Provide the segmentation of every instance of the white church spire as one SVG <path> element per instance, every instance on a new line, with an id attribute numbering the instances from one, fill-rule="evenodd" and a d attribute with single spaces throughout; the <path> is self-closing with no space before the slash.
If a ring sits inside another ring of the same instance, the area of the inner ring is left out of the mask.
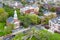
<path id="1" fill-rule="evenodd" d="M 14 19 L 18 19 L 17 16 L 17 11 L 15 9 L 14 14 Z"/>
<path id="2" fill-rule="evenodd" d="M 15 9 L 14 14 L 14 29 L 21 27 L 20 26 L 20 21 L 18 19 L 17 15 L 17 11 Z"/>

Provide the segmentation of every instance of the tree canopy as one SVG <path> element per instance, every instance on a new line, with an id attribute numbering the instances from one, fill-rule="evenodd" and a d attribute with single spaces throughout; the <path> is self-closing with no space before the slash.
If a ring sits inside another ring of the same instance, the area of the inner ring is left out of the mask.
<path id="1" fill-rule="evenodd" d="M 40 23 L 40 17 L 39 19 L 38 15 L 34 14 L 23 14 L 25 15 L 20 15 L 19 20 L 20 18 L 20 20 L 23 24 L 23 25 L 27 27 L 32 24 L 36 24 L 35 25 Z"/>
<path id="2" fill-rule="evenodd" d="M 5 22 L 8 17 L 8 15 L 3 8 L 0 8 L 0 22 Z"/>
<path id="3" fill-rule="evenodd" d="M 8 6 L 9 5 L 4 5 L 4 8 L 7 13 L 8 13 L 8 17 L 9 17 L 13 16 L 14 12 L 14 9 Z"/>
<path id="4" fill-rule="evenodd" d="M 5 24 L 6 23 L 0 23 L 0 36 L 3 36 L 8 34 L 11 33 L 11 28 L 10 27 L 6 27 Z"/>

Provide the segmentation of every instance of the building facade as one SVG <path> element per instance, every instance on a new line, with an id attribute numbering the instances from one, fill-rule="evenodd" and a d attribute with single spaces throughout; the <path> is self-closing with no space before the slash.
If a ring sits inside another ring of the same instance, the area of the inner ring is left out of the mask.
<path id="1" fill-rule="evenodd" d="M 49 20 L 49 25 L 50 29 L 48 29 L 52 32 L 56 31 L 60 31 L 60 17 L 56 17 L 58 18 L 55 18 L 51 20 Z"/>

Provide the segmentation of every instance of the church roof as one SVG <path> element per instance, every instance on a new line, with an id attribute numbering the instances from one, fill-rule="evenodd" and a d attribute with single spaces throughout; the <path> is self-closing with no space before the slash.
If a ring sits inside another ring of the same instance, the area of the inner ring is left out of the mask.
<path id="1" fill-rule="evenodd" d="M 9 17 L 7 20 L 8 23 L 9 21 L 9 23 L 13 22 L 14 18 L 13 20 L 13 17 Z"/>

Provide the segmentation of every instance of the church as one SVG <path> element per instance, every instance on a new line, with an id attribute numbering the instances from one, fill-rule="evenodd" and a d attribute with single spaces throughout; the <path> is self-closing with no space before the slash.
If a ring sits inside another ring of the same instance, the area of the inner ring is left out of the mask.
<path id="1" fill-rule="evenodd" d="M 14 24 L 14 29 L 21 27 L 20 26 L 20 21 L 18 19 L 17 15 L 17 11 L 15 9 L 14 13 L 14 17 L 9 17 L 6 22 L 7 22 L 7 25 Z"/>

